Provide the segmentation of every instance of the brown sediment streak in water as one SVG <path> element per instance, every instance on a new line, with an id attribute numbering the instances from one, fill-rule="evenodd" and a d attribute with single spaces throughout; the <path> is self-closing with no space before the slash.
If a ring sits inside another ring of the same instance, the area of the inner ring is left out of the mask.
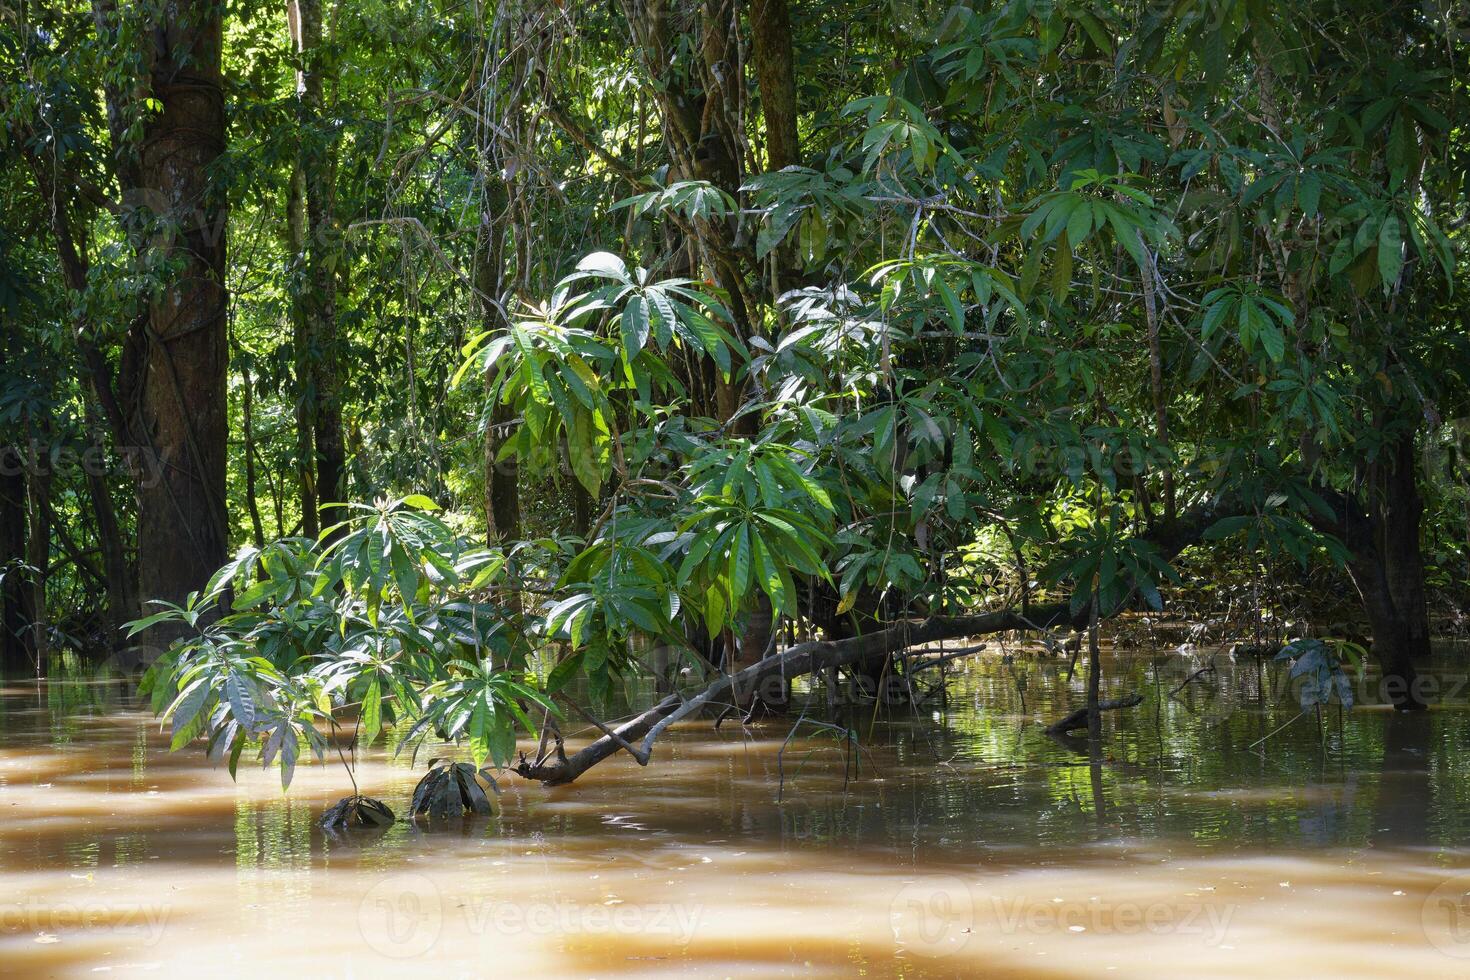
<path id="1" fill-rule="evenodd" d="M 1308 718 L 1253 750 L 1247 747 L 1299 710 L 1283 701 L 1256 706 L 1254 664 L 1223 665 L 1213 687 L 1109 716 L 1101 775 L 1040 729 L 1077 703 L 1061 662 L 994 656 L 956 664 L 948 711 L 880 717 L 845 785 L 841 743 L 828 735 L 798 733 L 781 754 L 785 725 L 681 727 L 655 766 L 612 760 L 565 789 L 506 779 L 497 815 L 434 827 L 401 821 L 379 836 L 332 841 L 315 818 L 351 788 L 339 765 L 303 765 L 288 796 L 275 775 L 242 764 L 238 784 L 193 748 L 170 755 L 156 722 L 116 689 L 81 694 L 62 685 L 10 685 L 0 695 L 0 974 L 17 976 L 178 975 L 446 976 L 853 976 L 1026 976 L 1455 975 L 1470 965 L 1470 831 L 1470 772 L 1424 761 L 1441 747 L 1468 744 L 1470 712 L 1451 706 L 1407 722 L 1389 712 L 1350 713 L 1339 736 L 1334 718 L 1325 749 Z M 356 780 L 400 814 L 421 771 L 379 749 L 363 758 Z M 1151 684 L 1151 662 L 1113 655 L 1107 667 L 1115 692 Z M 1165 689 L 1199 665 L 1174 656 L 1161 667 Z"/>

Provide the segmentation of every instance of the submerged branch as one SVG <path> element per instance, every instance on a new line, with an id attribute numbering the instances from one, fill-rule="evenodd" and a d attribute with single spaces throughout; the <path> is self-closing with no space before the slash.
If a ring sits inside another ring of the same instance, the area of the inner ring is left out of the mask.
<path id="1" fill-rule="evenodd" d="M 523 777 L 554 785 L 569 783 L 596 764 L 625 747 L 641 765 L 648 765 L 655 742 L 671 725 L 694 714 L 711 703 L 726 700 L 740 701 L 770 677 L 787 679 L 890 654 L 912 646 L 965 637 L 1059 625 L 1071 622 L 1074 616 L 1065 602 L 1032 610 L 1028 618 L 1011 609 L 967 617 L 936 617 L 917 622 L 904 622 L 867 635 L 840 640 L 803 642 L 771 655 L 737 673 L 720 676 L 693 698 L 672 694 L 638 716 L 602 736 L 567 759 L 544 764 L 523 763 L 515 770 Z M 641 738 L 641 746 L 631 744 Z"/>
<path id="2" fill-rule="evenodd" d="M 869 634 L 838 640 L 822 640 L 799 643 L 772 654 L 734 674 L 722 674 L 692 698 L 675 692 L 615 729 L 597 725 L 604 734 L 568 758 L 533 762 L 523 760 L 514 770 L 524 778 L 555 786 L 570 783 L 596 764 L 624 749 L 645 767 L 651 759 L 654 743 L 670 726 L 714 703 L 742 703 L 772 677 L 784 684 L 790 679 L 900 652 L 907 648 L 948 640 L 1013 631 L 1044 631 L 1062 627 L 1081 629 L 1091 619 L 1091 602 L 1074 611 L 1067 601 L 1022 609 L 1009 609 L 961 617 L 938 616 L 918 621 L 906 621 Z M 1214 509 L 1200 508 L 1176 522 L 1161 525 L 1146 535 L 1167 559 L 1199 539 L 1204 530 L 1220 516 Z M 1117 608 L 1106 611 L 1108 617 L 1122 610 Z"/>
<path id="3" fill-rule="evenodd" d="M 1045 733 L 1052 735 L 1060 735 L 1075 730 L 1089 727 L 1089 709 L 1085 706 L 1075 710 L 1046 728 Z M 1143 697 L 1141 693 L 1135 692 L 1121 698 L 1098 701 L 1098 712 L 1102 712 L 1134 707 L 1142 703 Z"/>

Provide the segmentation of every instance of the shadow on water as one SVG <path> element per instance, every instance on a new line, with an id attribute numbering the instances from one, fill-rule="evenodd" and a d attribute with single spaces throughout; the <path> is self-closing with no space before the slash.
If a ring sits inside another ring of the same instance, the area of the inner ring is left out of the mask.
<path id="1" fill-rule="evenodd" d="M 1458 940 L 1459 876 L 1470 864 L 1470 711 L 1460 702 L 1411 716 L 1372 707 L 1302 717 L 1276 666 L 1228 660 L 1175 690 L 1207 657 L 1109 655 L 1104 696 L 1141 692 L 1141 705 L 1108 714 L 1102 744 L 1048 738 L 1042 727 L 1083 702 L 1082 671 L 1026 654 L 956 662 L 946 702 L 919 714 L 858 706 L 847 719 L 864 745 L 852 774 L 834 738 L 789 733 L 781 723 L 679 729 L 645 769 L 618 757 L 559 790 L 508 780 L 494 816 L 433 826 L 402 820 L 373 836 L 327 837 L 315 818 L 349 789 L 338 765 L 304 765 L 287 797 L 273 774 L 242 768 L 238 784 L 193 750 L 170 754 L 156 723 L 120 683 L 18 681 L 0 688 L 0 864 L 8 889 L 0 904 L 0 973 L 62 976 L 188 966 L 196 975 L 245 975 L 259 962 L 320 976 L 398 975 L 430 961 L 443 976 L 525 971 L 555 975 L 683 973 L 950 976 L 984 967 L 988 975 L 1235 974 L 1249 970 L 1375 975 L 1406 970 L 1453 974 L 1470 942 Z M 357 781 L 402 816 L 419 770 L 379 749 L 362 759 Z M 1464 668 L 1453 657 L 1437 666 L 1447 679 Z"/>

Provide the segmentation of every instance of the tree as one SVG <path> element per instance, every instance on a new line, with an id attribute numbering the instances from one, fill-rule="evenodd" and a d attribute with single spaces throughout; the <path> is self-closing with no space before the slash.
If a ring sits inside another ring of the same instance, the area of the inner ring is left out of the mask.
<path id="1" fill-rule="evenodd" d="M 1357 594 L 1391 702 L 1412 708 L 1432 620 L 1467 583 L 1463 425 L 1466 409 L 1462 13 L 1409 2 L 1209 0 L 1150 6 L 1010 0 L 929 9 L 652 0 L 573 9 L 529 1 L 493 8 L 303 3 L 238 13 L 216 78 L 234 119 L 228 152 L 210 157 L 169 121 L 203 109 L 202 87 L 150 104 L 138 92 L 132 15 L 67 8 L 18 40 L 29 53 L 3 104 L 27 191 L 7 174 L 6 217 L 27 244 L 44 228 L 49 254 L 18 245 L 32 290 L 15 347 L 44 365 L 46 416 L 60 442 L 101 418 L 120 452 L 156 429 L 192 461 L 190 435 L 144 395 L 161 375 L 161 309 L 175 301 L 201 329 L 177 337 L 205 383 L 206 310 L 225 312 L 240 359 L 228 439 L 206 410 L 209 472 L 231 503 L 210 543 L 257 542 L 190 606 L 174 581 L 168 622 L 189 637 L 156 689 L 182 697 L 173 715 L 236 745 L 322 733 L 376 687 L 381 718 L 502 751 L 515 726 L 536 730 L 544 749 L 522 771 L 554 782 L 629 747 L 641 761 L 667 725 L 699 709 L 779 707 L 794 670 L 904 687 L 917 640 L 1023 628 L 1046 643 L 1182 595 L 1181 570 L 1233 572 L 1256 582 L 1257 616 L 1282 621 L 1290 595 L 1313 591 L 1299 633 L 1347 632 L 1333 594 Z M 117 507 L 116 533 L 82 481 L 61 479 L 46 542 L 54 576 L 114 578 L 119 561 L 56 561 L 93 535 L 139 541 L 139 568 L 158 562 L 159 502 Z M 188 152 L 184 196 L 228 190 L 230 261 L 178 221 L 150 227 L 120 192 L 164 180 L 144 133 Z M 558 715 L 606 717 L 619 687 L 652 671 L 661 696 L 582 754 L 558 755 Z M 337 541 L 318 541 L 317 509 L 350 490 L 359 500 Z M 230 677 L 269 700 L 270 731 L 231 702 Z M 266 665 L 240 662 L 237 651 L 271 639 Z"/>

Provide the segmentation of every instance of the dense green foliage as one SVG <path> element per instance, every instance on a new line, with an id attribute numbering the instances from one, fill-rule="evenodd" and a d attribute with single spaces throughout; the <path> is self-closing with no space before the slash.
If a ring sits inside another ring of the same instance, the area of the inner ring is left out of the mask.
<path id="1" fill-rule="evenodd" d="M 355 715 L 360 746 L 397 722 L 401 739 L 466 739 L 476 763 L 511 764 L 517 727 L 535 733 L 581 677 L 594 703 L 663 645 L 697 669 L 759 661 L 778 623 L 845 636 L 895 621 L 1068 599 L 1070 617 L 1164 603 L 1176 559 L 1158 544 L 1189 516 L 1218 560 L 1284 586 L 1314 570 L 1353 575 L 1384 663 L 1415 652 L 1414 591 L 1462 597 L 1467 584 L 1467 383 L 1465 78 L 1470 21 L 1455 3 L 1220 0 L 789 6 L 794 81 L 785 92 L 763 21 L 775 4 L 631 2 L 572 10 L 520 1 L 492 9 L 449 3 L 328 5 L 316 46 L 293 42 L 283 9 L 240 2 L 224 10 L 228 143 L 210 175 L 229 210 L 230 533 L 247 546 L 209 583 L 141 624 L 186 626 L 151 688 L 180 745 L 202 735 L 232 763 L 256 741 L 288 780 L 300 743 L 321 751 L 342 714 Z M 1 26 L 3 146 L 3 442 L 80 446 L 107 442 L 83 363 L 88 348 L 121 362 L 133 301 L 173 274 L 139 240 L 123 160 L 143 123 L 109 124 L 110 93 L 133 80 L 138 32 L 160 11 L 62 3 Z M 50 484 L 44 620 L 80 636 L 103 622 L 94 498 L 76 473 Z M 57 255 L 57 210 L 90 252 L 85 282 L 67 286 Z M 347 473 L 314 489 L 335 410 Z M 122 473 L 107 475 L 126 538 L 133 519 Z M 781 128 L 794 128 L 799 160 L 776 159 Z"/>

